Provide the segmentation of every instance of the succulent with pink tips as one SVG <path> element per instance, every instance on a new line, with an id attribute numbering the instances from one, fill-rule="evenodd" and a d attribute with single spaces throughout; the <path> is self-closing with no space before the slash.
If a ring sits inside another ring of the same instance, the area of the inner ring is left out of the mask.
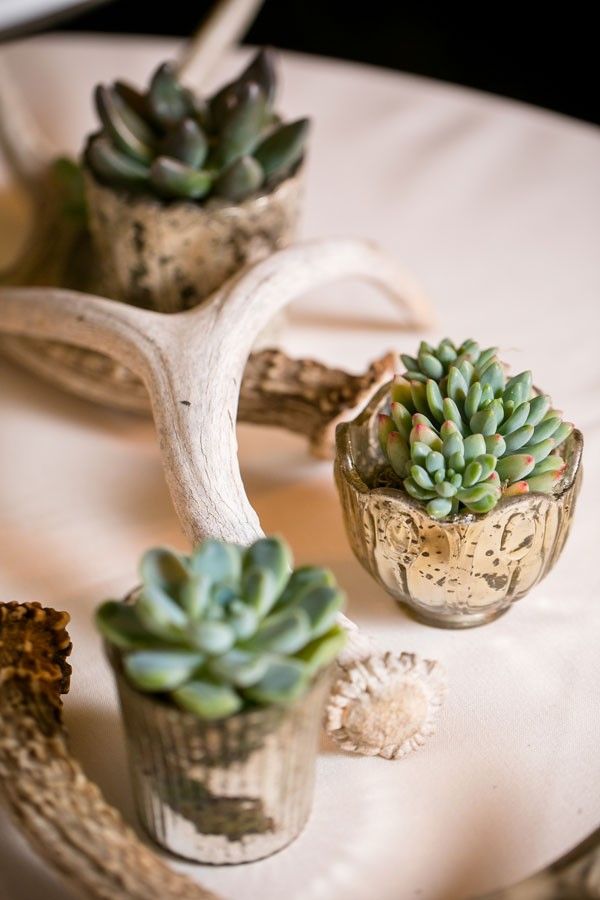
<path id="1" fill-rule="evenodd" d="M 430 515 L 437 519 L 455 515 L 463 508 L 482 515 L 494 507 L 502 495 L 511 496 L 531 491 L 552 492 L 564 473 L 565 463 L 557 451 L 571 433 L 573 426 L 562 421 L 560 413 L 552 408 L 550 398 L 533 390 L 531 371 L 524 371 L 508 379 L 493 347 L 481 352 L 476 341 L 468 340 L 457 346 L 445 338 L 436 348 L 422 341 L 416 357 L 402 356 L 408 372 L 394 379 L 390 391 L 390 412 L 379 417 L 379 442 L 396 476 L 410 495 L 425 504 Z"/>

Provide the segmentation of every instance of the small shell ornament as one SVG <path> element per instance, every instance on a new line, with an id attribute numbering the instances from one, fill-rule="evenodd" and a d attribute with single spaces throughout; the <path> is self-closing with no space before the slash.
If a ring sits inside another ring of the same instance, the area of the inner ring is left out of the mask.
<path id="1" fill-rule="evenodd" d="M 363 652 L 357 654 L 357 644 L 352 640 L 353 631 L 349 628 L 351 637 L 347 648 L 338 661 L 338 675 L 332 689 L 326 711 L 326 729 L 332 739 L 344 750 L 371 756 L 378 755 L 387 759 L 401 759 L 412 751 L 420 748 L 435 731 L 436 719 L 447 690 L 444 670 L 438 662 L 424 659 L 412 653 L 379 652 L 372 644 L 369 648 L 364 635 L 360 635 Z"/>

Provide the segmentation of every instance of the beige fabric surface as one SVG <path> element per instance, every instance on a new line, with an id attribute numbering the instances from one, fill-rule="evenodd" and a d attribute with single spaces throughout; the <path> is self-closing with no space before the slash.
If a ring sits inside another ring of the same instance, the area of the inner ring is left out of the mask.
<path id="1" fill-rule="evenodd" d="M 593 127 L 499 99 L 403 75 L 284 53 L 282 107 L 289 117 L 309 113 L 316 119 L 310 157 L 304 235 L 366 235 L 382 243 L 422 279 L 438 309 L 441 334 L 498 343 L 515 370 L 531 366 L 536 380 L 586 436 L 584 485 L 571 537 L 554 573 L 496 624 L 462 633 L 439 631 L 414 623 L 375 585 L 352 557 L 344 536 L 330 465 L 309 460 L 302 440 L 269 429 L 239 428 L 242 473 L 265 529 L 286 535 L 298 561 L 330 564 L 349 593 L 349 614 L 388 647 L 440 658 L 449 671 L 450 693 L 437 733 L 422 751 L 399 763 L 347 756 L 323 740 L 313 815 L 304 834 L 289 848 L 269 860 L 238 868 L 181 867 L 234 900 L 458 900 L 523 877 L 585 837 L 600 821 L 600 638 L 599 539 L 600 375 L 599 310 L 600 142 Z M 90 621 L 97 602 L 131 587 L 141 550 L 157 542 L 185 546 L 165 488 L 151 424 L 84 404 L 0 362 L 0 599 L 39 600 L 71 612 L 74 676 L 65 711 L 76 753 L 112 802 L 134 819 L 112 680 Z M 156 62 L 176 51 L 171 41 L 54 36 L 2 49 L 50 136 L 74 152 L 93 120 L 89 93 L 94 82 L 119 74 L 142 80 Z M 285 349 L 356 369 L 389 347 L 411 352 L 420 337 L 399 331 L 393 309 L 365 288 L 345 285 L 298 302 L 284 338 Z M 0 900 L 62 900 L 67 893 L 0 815 Z M 17 198 L 9 193 L 0 204 L 2 255 L 8 254 L 25 217 Z M 217 78 L 233 73 L 239 62 L 225 64 Z"/>

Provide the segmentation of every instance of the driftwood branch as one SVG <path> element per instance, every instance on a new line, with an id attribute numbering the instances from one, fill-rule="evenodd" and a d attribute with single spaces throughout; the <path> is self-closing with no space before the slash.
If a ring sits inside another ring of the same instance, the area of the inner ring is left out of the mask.
<path id="1" fill-rule="evenodd" d="M 97 786 L 90 782 L 69 752 L 61 715 L 61 694 L 67 693 L 71 669 L 66 660 L 71 648 L 67 631 L 68 615 L 33 603 L 23 604 L 9 603 L 0 605 L 0 778 L 1 794 L 22 830 L 35 848 L 89 900 L 217 900 L 215 895 L 173 871 L 139 840 L 114 808 L 107 804 Z"/>

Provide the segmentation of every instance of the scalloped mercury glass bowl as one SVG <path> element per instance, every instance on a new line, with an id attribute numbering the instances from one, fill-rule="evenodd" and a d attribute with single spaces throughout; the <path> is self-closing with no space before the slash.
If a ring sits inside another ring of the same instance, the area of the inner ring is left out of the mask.
<path id="1" fill-rule="evenodd" d="M 504 498 L 487 515 L 462 514 L 441 522 L 430 517 L 419 503 L 398 487 L 381 486 L 385 460 L 377 439 L 377 414 L 388 410 L 389 384 L 376 394 L 366 409 L 354 421 L 337 426 L 335 473 L 349 541 L 358 560 L 399 603 L 409 608 L 417 619 L 438 627 L 465 628 L 492 622 L 529 591 L 550 571 L 561 552 L 569 531 L 582 476 L 581 460 L 583 444 L 582 434 L 575 429 L 565 444 L 566 472 L 552 494 L 535 493 Z"/>

